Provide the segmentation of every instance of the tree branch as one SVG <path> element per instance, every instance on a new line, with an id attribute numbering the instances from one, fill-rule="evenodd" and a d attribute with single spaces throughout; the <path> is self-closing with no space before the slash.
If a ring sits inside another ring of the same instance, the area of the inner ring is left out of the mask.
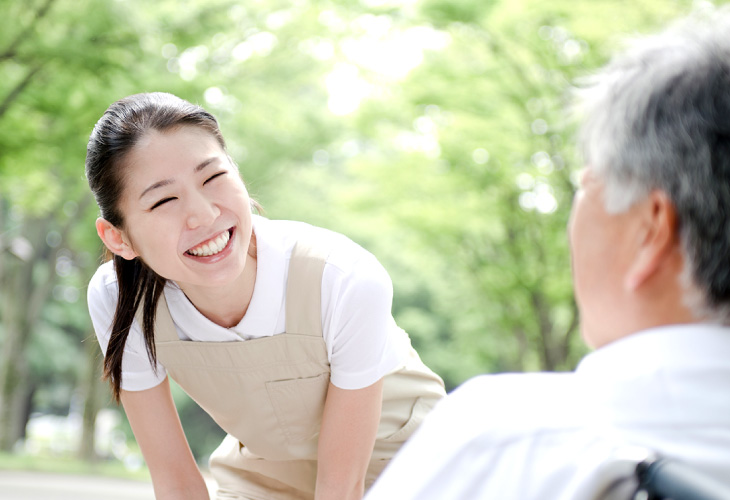
<path id="1" fill-rule="evenodd" d="M 29 298 L 29 304 L 27 310 L 27 320 L 29 323 L 39 316 L 42 308 L 49 296 L 57 279 L 55 267 L 56 265 L 56 259 L 51 257 L 46 259 L 47 270 L 44 281 L 36 286 Z M 60 246 L 65 246 L 71 229 L 78 221 L 72 217 L 69 218 L 60 230 L 61 239 Z M 82 199 L 79 204 L 78 210 L 83 212 L 89 204 L 91 200 L 91 196 L 88 192 Z"/>
<path id="2" fill-rule="evenodd" d="M 6 113 L 13 101 L 15 101 L 30 83 L 35 76 L 41 69 L 43 65 L 37 64 L 29 70 L 24 79 L 16 85 L 16 86 L 5 98 L 0 105 L 0 120 L 5 113 Z"/>
<path id="3" fill-rule="evenodd" d="M 5 218 L 4 201 L 1 191 L 0 193 L 0 289 L 2 289 L 5 279 L 6 275 L 4 271 L 5 267 L 5 258 L 4 249 L 3 236 L 5 229 Z"/>
<path id="4" fill-rule="evenodd" d="M 44 4 L 39 7 L 29 25 L 16 36 L 16 37 L 2 53 L 0 53 L 0 61 L 14 57 L 16 53 L 18 46 L 29 36 L 36 25 L 47 13 L 55 0 L 46 0 Z"/>

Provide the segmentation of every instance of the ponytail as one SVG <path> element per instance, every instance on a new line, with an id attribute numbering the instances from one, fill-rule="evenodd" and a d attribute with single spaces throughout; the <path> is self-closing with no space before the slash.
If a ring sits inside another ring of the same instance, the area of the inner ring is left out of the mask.
<path id="1" fill-rule="evenodd" d="M 157 303 L 163 291 L 166 280 L 155 273 L 138 258 L 131 260 L 126 260 L 117 255 L 113 257 L 119 292 L 117 305 L 111 329 L 111 334 L 104 360 L 103 378 L 110 381 L 113 399 L 118 403 L 120 402 L 122 375 L 122 362 L 124 350 L 135 315 L 142 304 L 142 320 L 141 324 L 146 350 L 152 366 L 156 368 L 157 360 L 154 338 L 154 329 Z"/>

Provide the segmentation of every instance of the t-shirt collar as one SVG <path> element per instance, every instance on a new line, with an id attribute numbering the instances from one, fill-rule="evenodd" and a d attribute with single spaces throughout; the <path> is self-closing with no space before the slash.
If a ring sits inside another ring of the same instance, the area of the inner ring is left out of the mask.
<path id="1" fill-rule="evenodd" d="M 283 308 L 286 276 L 285 271 L 286 256 L 282 248 L 272 245 L 267 225 L 267 219 L 253 214 L 253 231 L 256 236 L 257 252 L 257 276 L 251 301 L 244 317 L 232 330 L 245 338 L 252 336 L 257 337 L 279 333 L 275 331 L 279 316 Z"/>

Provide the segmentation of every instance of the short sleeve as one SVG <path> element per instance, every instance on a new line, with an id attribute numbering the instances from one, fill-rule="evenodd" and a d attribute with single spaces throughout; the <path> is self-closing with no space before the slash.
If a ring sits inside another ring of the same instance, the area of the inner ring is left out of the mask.
<path id="1" fill-rule="evenodd" d="M 325 340 L 329 340 L 331 371 L 331 381 L 335 386 L 345 389 L 359 389 L 369 386 L 397 367 L 403 359 L 403 336 L 407 340 L 407 335 L 396 325 L 391 313 L 393 293 L 392 283 L 387 272 L 373 255 L 351 243 L 360 255 L 355 258 L 338 260 L 336 256 L 325 268 L 323 287 L 330 288 L 322 293 L 330 293 L 329 315 L 325 314 L 323 320 Z"/>
<path id="2" fill-rule="evenodd" d="M 111 327 L 115 312 L 118 295 L 118 287 L 112 262 L 107 262 L 98 269 L 90 281 L 87 293 L 87 300 L 90 317 L 102 352 L 106 354 L 111 334 Z M 131 326 L 130 331 L 124 350 L 122 362 L 122 379 L 121 388 L 125 390 L 136 391 L 148 389 L 156 386 L 165 379 L 166 373 L 163 367 L 158 364 L 156 372 L 150 361 L 146 349 L 140 327 L 135 319 Z"/>

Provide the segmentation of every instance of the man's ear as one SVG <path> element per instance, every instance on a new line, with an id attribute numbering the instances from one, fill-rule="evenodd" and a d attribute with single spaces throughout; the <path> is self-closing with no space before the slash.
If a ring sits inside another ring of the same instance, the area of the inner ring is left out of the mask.
<path id="1" fill-rule="evenodd" d="M 112 253 L 121 257 L 127 260 L 131 260 L 138 256 L 131 246 L 131 245 L 123 231 L 119 229 L 103 218 L 97 218 L 96 223 L 97 233 L 105 245 Z"/>
<path id="2" fill-rule="evenodd" d="M 625 284 L 630 290 L 635 290 L 665 265 L 669 264 L 669 260 L 679 244 L 676 209 L 666 193 L 656 190 L 651 192 L 646 200 L 642 203 L 641 212 L 638 216 L 642 218 L 641 222 L 643 227 L 638 244 L 637 256 L 626 276 Z"/>

